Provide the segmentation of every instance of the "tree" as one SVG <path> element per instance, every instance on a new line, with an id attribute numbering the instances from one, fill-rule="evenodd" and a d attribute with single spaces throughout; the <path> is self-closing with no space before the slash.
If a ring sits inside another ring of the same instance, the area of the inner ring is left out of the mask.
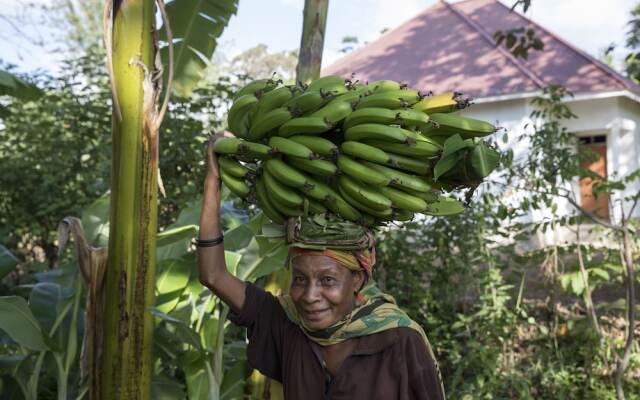
<path id="1" fill-rule="evenodd" d="M 630 53 L 625 57 L 626 73 L 631 79 L 640 84 L 640 3 L 638 3 L 631 12 L 631 18 L 628 23 L 629 29 L 627 33 L 626 46 Z"/>
<path id="2" fill-rule="evenodd" d="M 9 100 L 0 130 L 0 199 L 0 237 L 14 252 L 21 242 L 23 246 L 22 256 L 32 260 L 36 245 L 43 249 L 49 266 L 54 266 L 56 259 L 56 250 L 53 237 L 58 221 L 65 216 L 76 213 L 107 190 L 109 135 L 108 94 L 104 69 L 99 68 L 103 53 L 94 50 L 64 63 L 59 77 L 38 74 L 31 77 L 44 89 L 44 95 L 36 101 Z M 24 94 L 29 92 L 20 90 Z"/>
<path id="3" fill-rule="evenodd" d="M 273 53 L 269 53 L 267 45 L 263 44 L 258 44 L 234 57 L 229 64 L 229 71 L 237 75 L 255 78 L 268 77 L 273 75 L 274 73 L 286 80 L 293 80 L 295 73 L 295 68 L 297 61 L 298 51 L 284 51 Z"/>

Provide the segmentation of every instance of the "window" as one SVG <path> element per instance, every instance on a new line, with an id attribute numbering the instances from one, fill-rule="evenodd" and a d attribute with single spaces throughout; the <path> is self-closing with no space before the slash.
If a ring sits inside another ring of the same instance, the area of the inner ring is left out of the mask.
<path id="1" fill-rule="evenodd" d="M 607 172 L 606 168 L 607 162 L 606 154 L 607 154 L 606 135 L 579 137 L 580 146 L 579 149 L 582 167 L 589 170 L 602 177 L 607 177 Z M 592 212 L 598 217 L 609 220 L 609 200 L 607 196 L 603 195 L 596 197 L 593 194 L 593 187 L 602 180 L 593 177 L 586 177 L 580 180 L 580 204 L 586 210 Z"/>

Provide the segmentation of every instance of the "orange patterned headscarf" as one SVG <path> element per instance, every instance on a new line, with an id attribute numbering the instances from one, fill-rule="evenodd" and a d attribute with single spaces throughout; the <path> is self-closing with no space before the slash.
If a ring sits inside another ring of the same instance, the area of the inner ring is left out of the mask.
<path id="1" fill-rule="evenodd" d="M 325 256 L 333 259 L 350 270 L 355 271 L 364 270 L 368 279 L 372 278 L 372 268 L 376 261 L 375 254 L 375 249 L 369 250 L 359 250 L 349 251 L 325 249 L 321 250 L 302 248 L 294 246 L 290 248 L 287 264 L 288 267 L 294 258 L 301 255 L 314 256 Z M 358 293 L 358 300 L 364 301 L 364 298 L 361 293 Z"/>

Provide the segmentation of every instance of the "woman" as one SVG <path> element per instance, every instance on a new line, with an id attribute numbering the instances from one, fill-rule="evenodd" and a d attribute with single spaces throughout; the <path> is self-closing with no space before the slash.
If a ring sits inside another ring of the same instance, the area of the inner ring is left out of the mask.
<path id="1" fill-rule="evenodd" d="M 361 292 L 370 277 L 375 260 L 372 236 L 362 228 L 362 232 L 354 235 L 352 223 L 349 229 L 350 238 L 344 251 L 346 241 L 315 237 L 310 223 L 290 226 L 290 237 L 293 241 L 288 263 L 293 274 L 289 295 L 276 297 L 252 284 L 243 282 L 228 272 L 225 264 L 220 225 L 220 181 L 217 160 L 212 150 L 213 138 L 208 145 L 208 171 L 205 182 L 198 246 L 198 260 L 201 282 L 222 299 L 231 309 L 230 321 L 247 328 L 249 342 L 247 350 L 250 365 L 272 379 L 282 382 L 286 399 L 299 400 L 332 399 L 418 399 L 439 400 L 445 397 L 436 361 L 423 330 L 397 307 L 392 297 L 379 293 L 365 297 Z M 337 227 L 334 231 L 339 234 L 348 230 Z"/>

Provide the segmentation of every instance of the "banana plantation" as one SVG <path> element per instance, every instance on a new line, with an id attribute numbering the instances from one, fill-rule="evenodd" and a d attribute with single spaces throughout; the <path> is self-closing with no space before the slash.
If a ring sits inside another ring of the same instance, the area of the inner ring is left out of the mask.
<path id="1" fill-rule="evenodd" d="M 54 0 L 15 4 L 0 18 L 0 95 L 0 399 L 184 399 L 199 400 L 327 398 L 436 399 L 640 399 L 640 2 L 619 0 L 625 34 L 597 56 L 578 49 L 529 19 L 528 9 L 559 13 L 537 0 L 418 1 L 421 9 L 401 18 L 383 1 L 371 1 L 360 16 L 352 11 L 365 3 L 309 0 L 264 2 L 252 0 Z M 321 258 L 334 261 L 346 283 L 363 282 L 339 296 L 325 277 L 302 291 L 302 260 Z M 381 33 L 353 36 L 358 27 L 342 17 L 376 19 L 375 12 L 386 17 Z M 404 340 L 396 338 L 378 349 L 390 332 L 411 332 L 421 346 L 396 356 Z M 271 300 L 293 334 L 279 342 L 280 327 L 267 317 Z M 376 363 L 380 377 L 362 376 L 374 356 L 389 361 L 390 379 Z M 298 338 L 311 355 L 299 369 L 293 361 Z M 440 35 L 454 26 L 469 33 L 449 40 Z M 275 43 L 286 42 L 282 32 L 295 35 L 294 44 L 284 51 Z M 336 310 L 334 322 L 314 329 Z M 281 7 L 293 12 L 286 20 L 277 15 Z M 342 358 L 329 350 L 349 348 Z M 425 354 L 413 366 L 414 353 Z"/>

